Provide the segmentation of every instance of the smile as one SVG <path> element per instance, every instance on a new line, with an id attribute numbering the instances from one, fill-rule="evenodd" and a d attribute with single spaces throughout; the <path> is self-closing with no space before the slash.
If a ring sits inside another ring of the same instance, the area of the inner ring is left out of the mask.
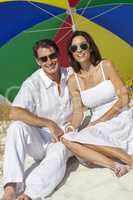
<path id="1" fill-rule="evenodd" d="M 77 56 L 78 57 L 80 58 L 86 56 L 86 53 L 85 53 L 81 52 L 83 53 L 78 53 Z"/>

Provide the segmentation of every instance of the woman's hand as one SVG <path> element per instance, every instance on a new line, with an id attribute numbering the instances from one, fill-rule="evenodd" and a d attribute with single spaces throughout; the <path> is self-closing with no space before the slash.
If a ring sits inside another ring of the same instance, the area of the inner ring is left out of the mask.
<path id="1" fill-rule="evenodd" d="M 75 130 L 73 126 L 71 125 L 67 127 L 66 128 L 65 133 L 72 132 L 76 131 Z"/>
<path id="2" fill-rule="evenodd" d="M 87 127 L 95 126 L 97 123 L 95 120 L 94 122 L 90 122 L 88 126 Z"/>

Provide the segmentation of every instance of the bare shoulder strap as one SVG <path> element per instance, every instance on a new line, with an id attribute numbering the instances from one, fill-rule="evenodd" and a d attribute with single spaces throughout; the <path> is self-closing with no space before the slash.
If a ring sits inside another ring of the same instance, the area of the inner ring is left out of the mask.
<path id="1" fill-rule="evenodd" d="M 81 92 L 81 87 L 80 86 L 78 77 L 76 73 L 74 73 L 77 84 L 80 92 Z"/>
<path id="2" fill-rule="evenodd" d="M 105 75 L 103 68 L 103 61 L 100 62 L 101 73 L 102 71 L 103 80 L 106 80 Z"/>

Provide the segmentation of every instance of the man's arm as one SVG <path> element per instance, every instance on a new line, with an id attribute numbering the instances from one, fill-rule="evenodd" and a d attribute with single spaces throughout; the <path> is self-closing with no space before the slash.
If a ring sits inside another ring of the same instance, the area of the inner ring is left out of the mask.
<path id="1" fill-rule="evenodd" d="M 50 125 L 51 121 L 51 120 L 40 117 L 39 117 L 35 115 L 29 111 L 23 108 L 14 106 L 11 106 L 9 114 L 9 119 L 12 120 L 16 120 L 23 121 L 23 122 L 28 124 L 32 126 L 41 127 L 48 127 Z"/>
<path id="2" fill-rule="evenodd" d="M 56 141 L 59 141 L 59 139 L 63 133 L 62 129 L 59 127 L 58 126 L 55 122 L 49 119 L 37 116 L 38 115 L 35 115 L 29 111 L 23 108 L 14 106 L 11 106 L 10 108 L 9 115 L 9 119 L 12 120 L 18 120 L 23 122 L 32 126 L 41 127 L 39 128 L 44 127 L 45 127 L 49 128 L 53 136 Z"/>

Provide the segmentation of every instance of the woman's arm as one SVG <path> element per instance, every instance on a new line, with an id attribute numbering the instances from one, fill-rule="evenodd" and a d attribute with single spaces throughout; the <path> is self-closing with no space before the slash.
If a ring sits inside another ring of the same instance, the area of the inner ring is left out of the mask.
<path id="1" fill-rule="evenodd" d="M 71 124 L 74 129 L 77 129 L 80 125 L 83 118 L 83 108 L 81 100 L 80 93 L 77 86 L 74 75 L 73 75 L 69 78 L 68 82 L 68 86 L 69 90 L 72 100 L 72 104 L 73 112 L 72 117 L 70 121 Z"/>
<path id="2" fill-rule="evenodd" d="M 98 119 L 90 124 L 91 125 L 95 125 L 96 123 L 108 120 L 115 116 L 116 114 L 120 113 L 123 107 L 129 103 L 128 91 L 126 87 L 121 79 L 119 74 L 117 70 L 116 69 L 115 65 L 110 61 L 109 60 L 105 60 L 104 62 L 103 60 L 103 68 L 106 75 L 109 80 L 111 80 L 114 86 L 116 94 L 118 98 L 118 99 L 114 105 L 105 113 Z"/>

